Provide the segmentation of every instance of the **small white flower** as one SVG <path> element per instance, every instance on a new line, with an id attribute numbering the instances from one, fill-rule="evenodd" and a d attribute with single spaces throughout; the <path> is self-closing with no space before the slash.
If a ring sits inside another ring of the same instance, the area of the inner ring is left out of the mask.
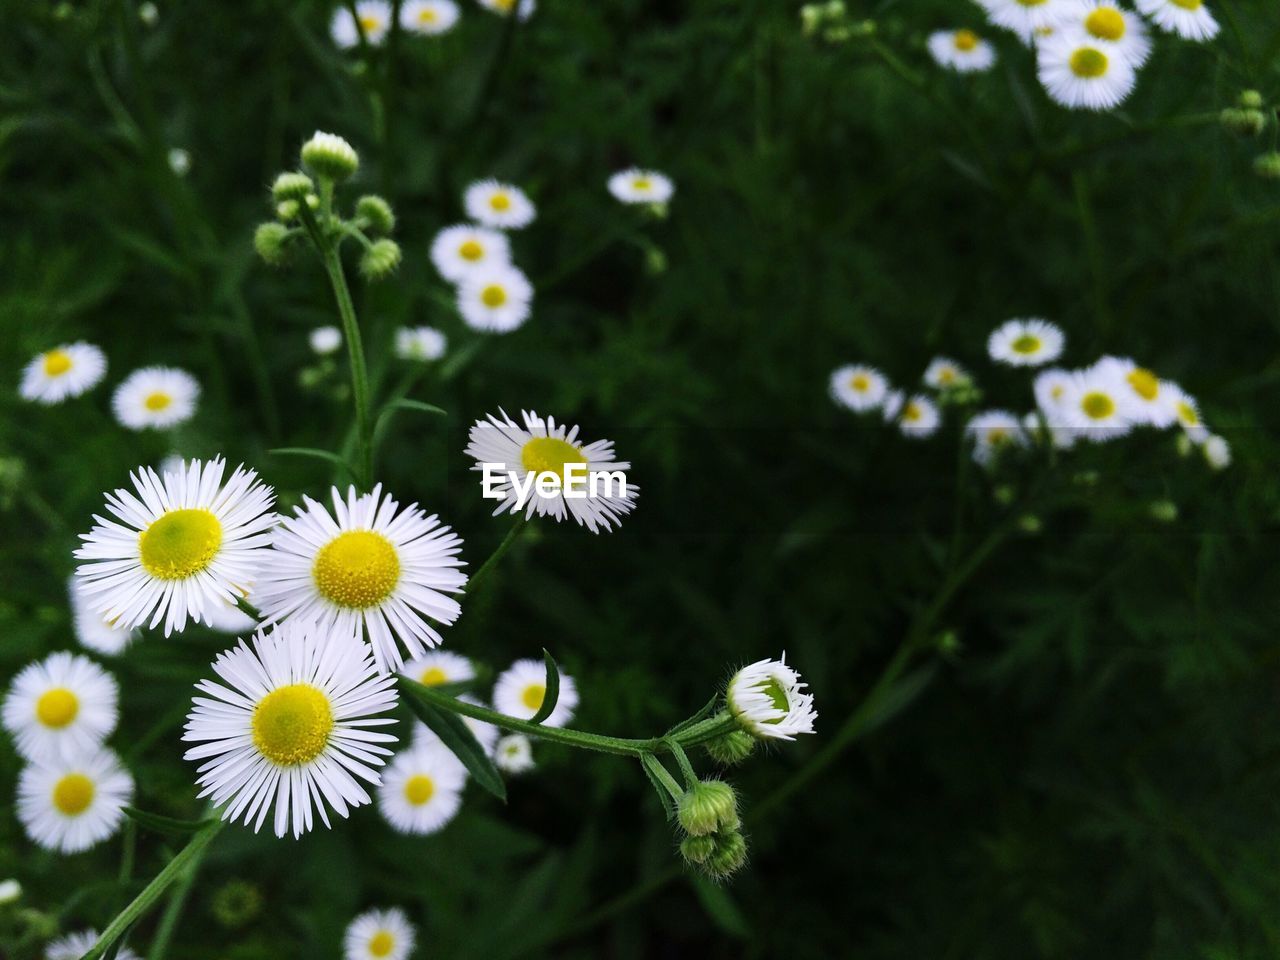
<path id="1" fill-rule="evenodd" d="M 971 378 L 967 370 L 954 360 L 946 357 L 936 357 L 930 363 L 923 376 L 923 380 L 926 385 L 937 390 L 943 390 L 951 388 L 970 382 Z"/>
<path id="2" fill-rule="evenodd" d="M 1227 441 L 1221 435 L 1210 435 L 1201 443 L 1201 451 L 1207 463 L 1213 470 L 1218 471 L 1225 469 L 1232 463 L 1231 449 Z"/>
<path id="3" fill-rule="evenodd" d="M 813 706 L 813 696 L 805 691 L 807 685 L 801 681 L 800 675 L 786 664 L 785 652 L 779 660 L 764 659 L 739 670 L 729 682 L 725 699 L 729 710 L 745 730 L 758 738 L 793 740 L 795 735 L 813 733 L 817 713 Z"/>
<path id="4" fill-rule="evenodd" d="M 446 350 L 447 342 L 445 335 L 437 329 L 425 326 L 410 328 L 404 327 L 397 329 L 395 339 L 395 353 L 398 359 L 417 361 L 433 361 L 443 356 Z"/>
<path id="5" fill-rule="evenodd" d="M 1219 31 L 1219 25 L 1202 0 L 1134 0 L 1138 10 L 1163 30 L 1174 33 L 1186 39 L 1201 41 L 1213 38 Z"/>
<path id="6" fill-rule="evenodd" d="M 133 430 L 168 428 L 189 420 L 194 414 L 200 391 L 199 383 L 187 372 L 174 368 L 155 366 L 135 370 L 117 387 L 113 395 L 112 404 L 117 420 L 124 426 Z"/>
<path id="7" fill-rule="evenodd" d="M 1067 385 L 1057 412 L 1063 426 L 1079 436 L 1094 442 L 1106 442 L 1125 435 L 1131 431 L 1134 423 L 1132 392 L 1124 380 L 1107 367 L 1095 367 L 1073 374 Z"/>
<path id="8" fill-rule="evenodd" d="M 106 356 L 100 348 L 82 341 L 56 347 L 32 359 L 24 369 L 19 392 L 23 399 L 49 405 L 59 403 L 68 398 L 79 396 L 96 386 L 104 377 L 107 367 Z"/>
<path id="9" fill-rule="evenodd" d="M 449 651 L 433 650 L 422 656 L 405 663 L 399 672 L 408 677 L 426 686 L 435 686 L 469 681 L 475 677 L 475 669 L 471 660 L 464 656 Z"/>
<path id="10" fill-rule="evenodd" d="M 349 925 L 344 936 L 344 960 L 405 960 L 413 950 L 415 939 L 414 930 L 403 911 L 397 908 L 386 910 L 370 910 L 356 917 Z"/>
<path id="11" fill-rule="evenodd" d="M 42 847 L 64 853 L 76 853 L 87 849 L 116 833 L 124 815 L 122 809 L 132 801 L 134 781 L 111 750 L 97 747 L 67 758 L 43 757 L 22 770 L 18 784 L 18 816 L 30 838 Z"/>
<path id="12" fill-rule="evenodd" d="M 624 203 L 631 204 L 665 204 L 669 202 L 674 193 L 674 185 L 668 177 L 657 171 L 634 168 L 630 168 L 613 174 L 608 181 L 608 189 L 615 198 Z"/>
<path id="13" fill-rule="evenodd" d="M 995 64 L 995 52 L 991 45 L 971 30 L 960 29 L 952 31 L 938 31 L 929 36 L 927 44 L 930 54 L 939 65 L 962 73 L 987 71 Z"/>
<path id="14" fill-rule="evenodd" d="M 927 438 L 937 432 L 941 423 L 941 417 L 937 406 L 926 396 L 918 394 L 907 399 L 896 419 L 899 428 L 905 436 L 915 439 Z"/>
<path id="15" fill-rule="evenodd" d="M 1017 417 L 1006 410 L 988 410 L 975 415 L 966 426 L 965 431 L 974 441 L 974 459 L 981 464 L 986 465 L 992 464 L 1001 451 L 1013 446 L 1026 446 L 1027 438 Z"/>
<path id="16" fill-rule="evenodd" d="M 408 0 L 401 9 L 400 18 L 401 26 L 407 31 L 427 36 L 437 36 L 449 32 L 458 21 L 460 14 L 458 5 L 450 0 Z"/>
<path id="17" fill-rule="evenodd" d="M 1208 428 L 1202 420 L 1197 402 L 1178 385 L 1166 382 L 1162 387 L 1163 402 L 1167 410 L 1172 412 L 1174 421 L 1180 425 L 1188 438 L 1194 443 L 1203 443 L 1210 435 Z"/>
<path id="18" fill-rule="evenodd" d="M 97 930 L 92 928 L 65 935 L 49 943 L 45 948 L 44 956 L 45 960 L 80 960 L 97 942 L 100 936 Z M 121 946 L 116 955 L 117 960 L 141 960 L 138 954 L 126 946 Z"/>
<path id="19" fill-rule="evenodd" d="M 500 229 L 520 229 L 532 223 L 536 214 L 534 205 L 525 193 L 518 187 L 492 179 L 487 179 L 470 184 L 464 192 L 464 208 L 468 216 L 479 224 Z"/>
<path id="20" fill-rule="evenodd" d="M 1064 336 L 1060 328 L 1042 319 L 1014 319 L 1008 321 L 993 331 L 988 340 L 988 353 L 993 360 L 1012 366 L 1038 366 L 1052 361 L 1060 357 L 1065 341 Z"/>
<path id="21" fill-rule="evenodd" d="M 448 281 L 456 283 L 479 268 L 497 265 L 509 265 L 511 260 L 510 243 L 506 235 L 497 230 L 468 224 L 459 224 L 445 228 L 436 234 L 431 246 L 430 257 L 440 274 Z"/>
<path id="22" fill-rule="evenodd" d="M 494 709 L 509 716 L 527 720 L 532 718 L 542 706 L 546 691 L 546 670 L 543 662 L 532 659 L 522 659 L 515 662 L 497 678 L 493 692 Z M 544 726 L 563 727 L 572 719 L 579 701 L 576 684 L 572 678 L 561 672 L 557 702 L 549 717 L 543 721 Z"/>
<path id="23" fill-rule="evenodd" d="M 331 355 L 341 348 L 343 341 L 341 331 L 335 326 L 323 326 L 312 329 L 308 337 L 310 347 L 315 354 L 323 356 Z"/>
<path id="24" fill-rule="evenodd" d="M 490 11 L 502 16 L 508 16 L 514 9 L 520 22 L 525 22 L 531 17 L 536 7 L 535 0 L 479 0 L 481 6 Z"/>
<path id="25" fill-rule="evenodd" d="M 1119 52 L 1111 45 L 1080 36 L 1077 31 L 1063 31 L 1039 43 L 1037 49 L 1038 76 L 1051 99 L 1066 107 L 1093 110 L 1106 110 L 1116 107 L 1127 98 L 1136 85 L 1136 71 L 1127 55 Z"/>
<path id="26" fill-rule="evenodd" d="M 533 758 L 531 741 L 524 734 L 511 734 L 498 739 L 494 749 L 494 763 L 502 771 L 510 775 L 520 775 L 533 769 L 536 765 Z"/>
<path id="27" fill-rule="evenodd" d="M 116 656 L 138 638 L 140 631 L 114 624 L 97 611 L 85 591 L 85 584 L 73 574 L 69 581 L 69 591 L 73 630 L 80 645 L 97 653 L 108 656 Z"/>
<path id="28" fill-rule="evenodd" d="M 1062 409 L 1073 377 L 1069 371 L 1059 368 L 1049 368 L 1040 372 L 1034 380 L 1033 388 L 1038 408 L 1055 446 L 1060 449 L 1067 449 L 1074 445 L 1076 435 L 1066 424 L 1066 418 Z M 1035 426 L 1037 431 L 1041 428 L 1040 419 L 1035 417 Z"/>
<path id="29" fill-rule="evenodd" d="M 1147 424 L 1161 429 L 1172 426 L 1177 416 L 1167 402 L 1164 393 L 1168 383 L 1159 379 L 1151 370 L 1140 367 L 1131 359 L 1108 356 L 1103 356 L 1091 368 L 1099 374 L 1122 382 L 1125 386 L 1130 416 L 1136 424 Z"/>
<path id="30" fill-rule="evenodd" d="M 180 177 L 184 176 L 190 171 L 191 165 L 191 156 L 189 152 L 182 148 L 174 147 L 169 150 L 167 157 L 170 168 L 174 174 Z"/>
<path id="31" fill-rule="evenodd" d="M 15 879 L 11 878 L 0 882 L 0 905 L 6 905 L 15 902 L 22 897 L 22 888 L 20 882 Z"/>
<path id="32" fill-rule="evenodd" d="M 118 685 L 112 676 L 87 657 L 67 652 L 56 652 L 23 668 L 13 680 L 3 706 L 3 725 L 14 738 L 19 753 L 29 760 L 54 759 L 81 755 L 98 747 L 115 730 L 117 722 Z"/>
<path id="33" fill-rule="evenodd" d="M 1031 39 L 1040 31 L 1055 28 L 1079 9 L 1075 0 L 977 0 L 987 13 L 992 22 L 1012 31 L 1025 41 Z"/>
<path id="34" fill-rule="evenodd" d="M 391 25 L 391 5 L 383 0 L 360 0 L 355 6 L 359 24 L 346 6 L 340 6 L 335 10 L 330 27 L 332 39 L 337 46 L 344 49 L 349 49 L 358 46 L 362 30 L 366 41 L 371 46 L 378 46 L 384 41 Z"/>
<path id="35" fill-rule="evenodd" d="M 534 291 L 526 276 L 512 264 L 495 264 L 466 273 L 457 290 L 457 305 L 464 322 L 473 329 L 486 332 L 505 333 L 521 327 L 529 319 Z"/>
<path id="36" fill-rule="evenodd" d="M 1064 31 L 1075 31 L 1076 38 L 1097 44 L 1106 52 L 1113 52 L 1126 59 L 1136 69 L 1142 66 L 1150 56 L 1152 44 L 1143 20 L 1109 0 L 1081 0 L 1080 10 L 1064 27 Z"/>
<path id="37" fill-rule="evenodd" d="M 438 832 L 453 819 L 461 807 L 462 793 L 467 777 L 465 767 L 439 740 L 416 739 L 410 747 L 397 755 L 384 772 L 378 792 L 378 808 L 390 825 L 400 833 L 423 835 Z"/>
<path id="38" fill-rule="evenodd" d="M 841 366 L 832 373 L 829 385 L 832 398 L 840 405 L 856 412 L 866 412 L 881 406 L 889 389 L 887 380 L 881 372 L 870 366 L 856 364 Z"/>

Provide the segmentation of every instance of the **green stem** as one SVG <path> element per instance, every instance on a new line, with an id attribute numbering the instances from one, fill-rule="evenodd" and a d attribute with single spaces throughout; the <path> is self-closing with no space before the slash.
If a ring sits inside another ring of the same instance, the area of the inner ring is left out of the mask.
<path id="1" fill-rule="evenodd" d="M 682 799 L 684 792 L 661 761 L 653 753 L 647 753 L 640 756 L 640 761 L 645 768 L 662 786 L 677 804 Z"/>
<path id="2" fill-rule="evenodd" d="M 664 743 L 676 760 L 687 789 L 692 789 L 699 783 L 699 779 L 687 755 L 677 739 L 670 737 L 664 739 Z"/>
<path id="3" fill-rule="evenodd" d="M 362 487 L 367 490 L 371 486 L 373 473 L 372 450 L 372 425 L 370 413 L 370 394 L 368 368 L 355 309 L 340 260 L 332 242 L 325 241 L 321 249 L 323 262 L 330 279 L 342 322 L 345 341 L 349 356 L 359 449 L 359 467 L 356 472 Z"/>
<path id="4" fill-rule="evenodd" d="M 479 584 L 490 574 L 492 570 L 528 525 L 528 515 L 522 513 L 518 517 L 501 543 L 470 579 L 467 588 L 468 593 L 474 594 Z"/>
<path id="5" fill-rule="evenodd" d="M 163 960 L 177 925 L 187 898 L 192 887 L 204 852 L 202 848 L 199 854 L 193 857 L 187 870 L 175 884 L 169 900 L 158 924 L 146 960 Z"/>

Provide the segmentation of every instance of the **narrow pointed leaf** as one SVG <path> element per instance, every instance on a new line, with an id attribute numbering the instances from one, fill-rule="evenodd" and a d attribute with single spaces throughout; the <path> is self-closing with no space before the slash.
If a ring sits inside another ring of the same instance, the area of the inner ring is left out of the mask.
<path id="1" fill-rule="evenodd" d="M 130 806 L 125 806 L 122 810 L 129 818 L 144 828 L 156 832 L 174 835 L 189 835 L 197 832 L 210 823 L 210 819 L 198 820 L 185 820 L 152 813 Z"/>
<path id="2" fill-rule="evenodd" d="M 354 475 L 350 466 L 344 459 L 333 452 L 314 448 L 294 447 L 275 448 L 268 451 L 270 454 L 305 457 L 324 460 L 337 465 L 341 467 L 349 473 Z"/>
<path id="3" fill-rule="evenodd" d="M 410 709 L 428 728 L 432 730 L 467 769 L 481 787 L 504 802 L 506 798 L 505 784 L 493 763 L 460 716 L 433 702 L 434 691 L 402 675 L 398 681 Z"/>
<path id="4" fill-rule="evenodd" d="M 546 678 L 543 699 L 541 705 L 530 721 L 535 724 L 541 724 L 552 714 L 558 701 L 559 689 L 559 674 L 556 662 L 550 653 L 544 647 L 544 657 Z"/>

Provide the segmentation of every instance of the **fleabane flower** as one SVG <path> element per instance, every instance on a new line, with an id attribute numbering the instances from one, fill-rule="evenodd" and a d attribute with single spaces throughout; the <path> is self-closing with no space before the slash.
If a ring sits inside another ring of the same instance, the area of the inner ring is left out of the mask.
<path id="1" fill-rule="evenodd" d="M 18 782 L 18 816 L 30 838 L 42 847 L 64 853 L 75 853 L 88 849 L 117 832 L 123 817 L 123 808 L 132 801 L 134 781 L 111 750 L 94 747 L 68 757 L 42 757 L 23 769 Z"/>
<path id="2" fill-rule="evenodd" d="M 108 656 L 116 656 L 138 638 L 140 632 L 135 628 L 126 628 L 110 621 L 97 610 L 85 590 L 85 582 L 73 575 L 69 581 L 69 595 L 73 629 L 77 642 L 82 646 L 97 653 Z"/>
<path id="3" fill-rule="evenodd" d="M 1133 359 L 1105 356 L 1097 361 L 1091 369 L 1123 383 L 1130 418 L 1137 424 L 1147 424 L 1161 429 L 1171 426 L 1176 418 L 1175 413 L 1165 401 L 1164 393 L 1168 384 L 1147 368 L 1140 367 Z"/>
<path id="4" fill-rule="evenodd" d="M 527 226 L 535 220 L 536 211 L 533 203 L 519 187 L 492 179 L 485 179 L 472 184 L 465 190 L 463 200 L 467 216 L 481 225 L 502 229 L 519 229 Z"/>
<path id="5" fill-rule="evenodd" d="M 743 668 L 734 675 L 726 688 L 726 705 L 742 728 L 757 738 L 792 740 L 798 734 L 813 733 L 817 715 L 813 705 L 813 696 L 805 691 L 807 685 L 801 681 L 800 675 L 785 663 L 785 652 L 779 660 L 765 659 Z"/>
<path id="6" fill-rule="evenodd" d="M 1055 447 L 1066 450 L 1075 444 L 1076 435 L 1067 425 L 1067 420 L 1062 408 L 1072 381 L 1072 373 L 1066 370 L 1054 367 L 1039 372 L 1033 382 L 1033 390 L 1040 417 L 1034 417 L 1036 431 L 1040 430 L 1042 418 Z"/>
<path id="7" fill-rule="evenodd" d="M 668 176 L 656 171 L 637 168 L 630 168 L 611 175 L 607 183 L 609 192 L 619 201 L 629 204 L 665 204 L 669 202 L 674 193 L 674 185 Z"/>
<path id="8" fill-rule="evenodd" d="M 430 258 L 443 278 L 456 284 L 470 273 L 482 267 L 510 264 L 511 258 L 510 243 L 506 235 L 497 230 L 469 224 L 459 224 L 442 229 L 433 240 L 430 251 Z"/>
<path id="9" fill-rule="evenodd" d="M 96 524 L 74 555 L 82 562 L 76 570 L 91 605 L 109 622 L 123 628 L 164 623 L 164 635 L 184 629 L 189 619 L 208 623 L 210 605 L 245 597 L 267 552 L 268 532 L 275 522 L 273 490 L 259 481 L 255 472 L 239 466 L 224 485 L 225 460 L 191 461 L 182 470 L 159 477 L 151 468 L 141 468 L 130 476 L 137 494 L 121 488 L 107 495 L 106 506 L 112 518 L 94 517 Z"/>
<path id="10" fill-rule="evenodd" d="M 1202 0 L 1134 0 L 1138 10 L 1163 30 L 1174 33 L 1186 39 L 1200 41 L 1211 39 L 1219 33 L 1219 25 Z"/>
<path id="11" fill-rule="evenodd" d="M 993 360 L 1012 366 L 1038 366 L 1052 361 L 1060 357 L 1065 341 L 1061 328 L 1042 319 L 1012 319 L 1003 324 L 991 333 L 988 340 L 988 353 Z"/>
<path id="12" fill-rule="evenodd" d="M 475 669 L 471 660 L 464 656 L 446 650 L 433 650 L 406 663 L 398 672 L 426 686 L 436 686 L 468 681 L 475 677 Z"/>
<path id="13" fill-rule="evenodd" d="M 530 317 L 534 290 L 524 273 L 510 263 L 494 263 L 466 273 L 462 278 L 457 290 L 457 306 L 464 322 L 473 329 L 486 332 L 505 333 L 521 327 Z"/>
<path id="14" fill-rule="evenodd" d="M 947 357 L 940 356 L 933 359 L 927 367 L 923 376 L 923 380 L 926 385 L 937 390 L 944 390 L 956 387 L 970 382 L 971 378 L 967 370 L 957 362 Z"/>
<path id="15" fill-rule="evenodd" d="M 1017 446 L 1026 446 L 1027 439 L 1018 417 L 1006 410 L 988 410 L 976 414 L 965 427 L 965 432 L 972 438 L 974 445 L 974 460 L 985 466 L 991 464 L 1003 450 Z"/>
<path id="16" fill-rule="evenodd" d="M 187 421 L 194 415 L 200 392 L 200 385 L 192 375 L 180 369 L 158 366 L 137 369 L 118 385 L 112 397 L 112 407 L 118 421 L 128 429 L 136 430 L 168 428 Z"/>
<path id="17" fill-rule="evenodd" d="M 1140 17 L 1107 0 L 1081 0 L 1081 9 L 1063 28 L 1068 31 L 1075 30 L 1078 37 L 1098 45 L 1105 52 L 1112 52 L 1126 59 L 1136 69 L 1142 66 L 1150 56 L 1152 45 L 1146 26 Z"/>
<path id="18" fill-rule="evenodd" d="M 1130 432 L 1134 423 L 1132 393 L 1127 384 L 1110 369 L 1094 367 L 1074 374 L 1068 383 L 1058 411 L 1064 426 L 1079 436 L 1094 442 L 1104 442 L 1118 438 Z"/>
<path id="19" fill-rule="evenodd" d="M 1038 76 L 1050 98 L 1065 107 L 1093 110 L 1106 110 L 1116 107 L 1127 98 L 1136 85 L 1136 71 L 1127 54 L 1117 51 L 1112 44 L 1105 44 L 1090 37 L 1083 37 L 1076 31 L 1063 31 L 1037 44 Z"/>
<path id="20" fill-rule="evenodd" d="M 362 31 L 367 43 L 374 46 L 382 45 L 390 28 L 392 15 L 391 5 L 383 0 L 360 0 L 355 6 L 355 18 L 345 4 L 335 10 L 330 26 L 331 37 L 337 46 L 344 49 L 348 49 L 358 46 Z"/>
<path id="21" fill-rule="evenodd" d="M 471 428 L 465 453 L 477 461 L 472 469 L 484 475 L 485 495 L 500 501 L 493 514 L 524 512 L 525 516 L 550 516 L 559 521 L 569 517 L 595 533 L 620 525 L 622 517 L 634 510 L 639 488 L 625 477 L 631 463 L 616 460 L 612 441 L 600 440 L 585 444 L 578 438 L 579 426 L 570 427 L 530 411 L 522 412 L 523 427 L 503 412 L 476 422 Z M 542 483 L 548 473 L 559 477 L 559 484 Z"/>
<path id="22" fill-rule="evenodd" d="M 535 0 L 479 0 L 480 5 L 486 9 L 501 16 L 509 16 L 514 11 L 519 22 L 525 22 L 531 17 L 536 7 Z"/>
<path id="23" fill-rule="evenodd" d="M 357 916 L 348 926 L 344 936 L 344 960 L 405 960 L 413 950 L 415 943 L 415 933 L 404 912 L 396 907 L 386 910 L 370 910 Z"/>
<path id="24" fill-rule="evenodd" d="M 543 662 L 532 659 L 519 659 L 497 677 L 493 692 L 494 709 L 509 716 L 527 720 L 532 718 L 542 706 L 546 692 L 546 670 Z M 556 705 L 543 724 L 552 727 L 562 727 L 572 719 L 579 701 L 576 684 L 572 678 L 562 672 L 559 679 L 559 690 Z"/>
<path id="25" fill-rule="evenodd" d="M 995 64 L 995 53 L 991 45 L 969 29 L 952 30 L 931 33 L 928 39 L 927 44 L 930 54 L 939 65 L 963 73 L 987 71 Z"/>
<path id="26" fill-rule="evenodd" d="M 839 405 L 856 412 L 866 412 L 881 406 L 889 390 L 888 381 L 880 371 L 872 367 L 859 364 L 840 366 L 832 373 L 829 384 L 831 396 Z"/>
<path id="27" fill-rule="evenodd" d="M 1232 456 L 1230 446 L 1226 439 L 1219 435 L 1210 435 L 1200 445 L 1201 452 L 1210 468 L 1216 471 L 1225 470 L 1232 462 Z"/>
<path id="28" fill-rule="evenodd" d="M 518 733 L 501 737 L 496 743 L 493 754 L 493 761 L 499 770 L 510 775 L 519 775 L 534 769 L 536 765 L 533 757 L 531 740 L 526 736 Z"/>
<path id="29" fill-rule="evenodd" d="M 349 809 L 371 802 L 359 779 L 377 786 L 380 768 L 391 751 L 381 744 L 395 742 L 396 737 L 370 729 L 396 722 L 386 715 L 397 703 L 393 677 L 378 672 L 368 647 L 353 638 L 305 620 L 292 620 L 256 634 L 250 647 L 243 639 L 211 664 L 218 679 L 199 682 L 182 740 L 196 744 L 183 754 L 186 760 L 203 761 L 198 769 L 200 794 L 222 808 L 222 819 L 253 821 L 255 833 L 274 809 L 273 831 L 279 838 L 291 831 L 295 838 L 312 829 L 314 812 L 330 827 L 327 806 L 345 819 Z"/>
<path id="30" fill-rule="evenodd" d="M 1202 419 L 1198 404 L 1194 398 L 1176 384 L 1166 383 L 1162 393 L 1162 403 L 1172 415 L 1173 421 L 1180 425 L 1190 440 L 1196 443 L 1203 443 L 1211 434 Z"/>
<path id="31" fill-rule="evenodd" d="M 308 342 L 313 352 L 321 356 L 331 355 L 342 347 L 342 332 L 335 326 L 323 326 L 315 328 L 309 333 Z"/>
<path id="32" fill-rule="evenodd" d="M 378 793 L 378 808 L 391 827 L 402 833 L 424 835 L 438 832 L 454 818 L 460 808 L 467 775 L 462 763 L 439 741 L 418 740 L 395 757 L 383 774 Z"/>
<path id="33" fill-rule="evenodd" d="M 401 647 L 412 657 L 420 657 L 443 640 L 434 624 L 452 625 L 462 610 L 454 595 L 461 592 L 467 580 L 459 554 L 463 541 L 435 515 L 428 516 L 415 503 L 403 508 L 377 484 L 369 494 L 359 495 L 353 485 L 344 496 L 336 487 L 331 490 L 333 512 L 306 496 L 292 518 L 282 518 L 272 539 L 272 551 L 253 593 L 263 617 L 270 622 L 294 617 L 315 621 L 322 632 L 369 640 L 380 673 L 397 671 L 404 660 Z"/>
<path id="34" fill-rule="evenodd" d="M 407 0 L 400 11 L 400 22 L 403 29 L 409 32 L 427 36 L 436 36 L 446 33 L 452 29 L 458 21 L 460 14 L 458 5 L 450 0 Z"/>
<path id="35" fill-rule="evenodd" d="M 395 353 L 398 359 L 414 361 L 430 361 L 438 359 L 444 355 L 447 344 L 446 336 L 437 329 L 425 326 L 418 327 L 404 327 L 397 329 L 395 336 Z"/>
<path id="36" fill-rule="evenodd" d="M 71 933 L 56 939 L 47 944 L 44 951 L 44 960 L 80 960 L 98 941 L 100 934 L 96 929 L 89 929 Z M 116 960 L 141 960 L 138 954 L 126 946 L 121 946 L 116 954 Z"/>
<path id="37" fill-rule="evenodd" d="M 118 686 L 114 678 L 96 663 L 84 656 L 63 651 L 50 654 L 45 659 L 27 665 L 14 678 L 4 702 L 2 714 L 4 727 L 14 738 L 19 753 L 29 760 L 56 759 L 84 754 L 98 747 L 115 730 L 118 719 Z"/>
<path id="38" fill-rule="evenodd" d="M 937 406 L 926 396 L 917 394 L 906 399 L 895 419 L 900 431 L 909 438 L 922 439 L 933 435 L 940 427 L 941 417 Z"/>
<path id="39" fill-rule="evenodd" d="M 69 398 L 80 396 L 96 386 L 105 376 L 108 363 L 102 349 L 82 341 L 56 347 L 33 358 L 24 369 L 19 392 L 23 399 L 47 405 L 57 404 Z"/>
<path id="40" fill-rule="evenodd" d="M 1012 31 L 1025 41 L 1034 37 L 1040 31 L 1054 28 L 1070 17 L 1077 9 L 1076 0 L 977 0 L 992 22 Z"/>

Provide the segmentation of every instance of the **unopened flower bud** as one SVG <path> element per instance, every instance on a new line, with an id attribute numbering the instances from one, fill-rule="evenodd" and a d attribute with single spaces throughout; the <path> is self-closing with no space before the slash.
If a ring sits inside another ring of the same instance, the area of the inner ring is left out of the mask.
<path id="1" fill-rule="evenodd" d="M 358 155 L 349 142 L 336 135 L 318 131 L 301 147 L 301 159 L 303 166 L 315 176 L 338 182 L 345 181 L 355 173 L 359 165 Z"/>
<path id="2" fill-rule="evenodd" d="M 756 743 L 756 738 L 743 730 L 733 730 L 706 743 L 705 747 L 708 753 L 717 763 L 727 766 L 738 764 L 747 758 L 754 750 Z"/>
<path id="3" fill-rule="evenodd" d="M 1255 158 L 1253 165 L 1254 171 L 1257 175 L 1266 179 L 1280 179 L 1280 152 L 1275 151 L 1262 154 Z"/>
<path id="4" fill-rule="evenodd" d="M 1006 506 L 1012 503 L 1016 495 L 1015 489 L 1011 485 L 1003 484 L 994 488 L 992 492 L 993 499 L 1002 506 Z"/>
<path id="5" fill-rule="evenodd" d="M 1157 522 L 1168 523 L 1174 522 L 1178 517 L 1178 507 L 1173 501 L 1165 499 L 1152 501 L 1148 508 L 1148 512 L 1151 518 Z"/>
<path id="6" fill-rule="evenodd" d="M 1019 529 L 1024 533 L 1031 535 L 1038 534 L 1042 529 L 1042 523 L 1039 517 L 1033 514 L 1025 514 L 1019 517 L 1018 522 Z"/>
<path id="7" fill-rule="evenodd" d="M 259 225 L 255 232 L 254 239 L 255 249 L 265 262 L 273 266 L 279 266 L 285 263 L 288 257 L 287 245 L 289 238 L 289 228 L 278 222 L 266 222 Z"/>
<path id="8" fill-rule="evenodd" d="M 283 222 L 287 222 L 294 219 L 298 216 L 300 208 L 300 204 L 298 200 L 289 199 L 279 202 L 276 206 L 276 214 L 278 219 Z"/>
<path id="9" fill-rule="evenodd" d="M 367 195 L 358 200 L 356 206 L 357 216 L 363 219 L 371 232 L 379 234 L 388 234 L 392 232 L 395 226 L 395 216 L 389 204 L 381 197 L 374 195 Z"/>
<path id="10" fill-rule="evenodd" d="M 680 844 L 680 851 L 683 858 L 693 864 L 703 864 L 714 855 L 716 848 L 716 838 L 711 835 L 686 837 Z"/>
<path id="11" fill-rule="evenodd" d="M 685 792 L 679 803 L 678 818 L 682 827 L 692 836 L 703 836 L 721 829 L 735 829 L 739 823 L 736 794 L 728 783 L 718 780 L 704 780 Z"/>
<path id="12" fill-rule="evenodd" d="M 286 172 L 278 175 L 273 184 L 271 190 L 273 199 L 278 203 L 286 200 L 301 201 L 315 189 L 313 180 L 304 173 L 296 172 Z"/>
<path id="13" fill-rule="evenodd" d="M 1226 108 L 1219 114 L 1219 121 L 1224 129 L 1241 136 L 1255 136 L 1263 130 L 1266 124 L 1266 116 L 1261 110 L 1248 108 Z"/>
<path id="14" fill-rule="evenodd" d="M 1239 106 L 1246 109 L 1259 109 L 1265 104 L 1261 93 L 1257 90 L 1249 89 L 1241 92 L 1238 99 Z"/>
<path id="15" fill-rule="evenodd" d="M 668 260 L 664 252 L 660 247 L 652 246 L 645 251 L 645 268 L 647 273 L 652 276 L 656 276 L 660 275 L 666 271 L 668 266 Z"/>
<path id="16" fill-rule="evenodd" d="M 398 266 L 401 260 L 401 251 L 399 246 L 395 241 L 385 238 L 376 241 L 367 249 L 360 261 L 360 270 L 365 279 L 376 280 L 384 278 L 392 273 Z"/>
<path id="17" fill-rule="evenodd" d="M 745 838 L 739 831 L 735 830 L 725 833 L 715 834 L 716 847 L 710 858 L 702 864 L 703 869 L 714 878 L 723 879 L 733 874 L 745 864 L 747 859 L 747 850 Z"/>

